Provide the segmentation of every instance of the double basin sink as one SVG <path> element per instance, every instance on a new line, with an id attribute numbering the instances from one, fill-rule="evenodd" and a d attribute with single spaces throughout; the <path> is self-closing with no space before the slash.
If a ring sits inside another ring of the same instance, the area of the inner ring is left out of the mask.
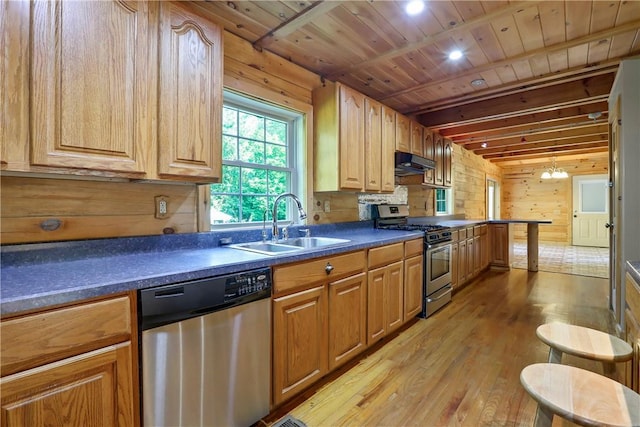
<path id="1" fill-rule="evenodd" d="M 276 255 L 290 252 L 294 252 L 315 249 L 344 244 L 350 242 L 350 240 L 337 238 L 319 237 L 301 237 L 282 240 L 275 242 L 252 242 L 235 244 L 228 246 L 232 248 L 269 255 Z"/>

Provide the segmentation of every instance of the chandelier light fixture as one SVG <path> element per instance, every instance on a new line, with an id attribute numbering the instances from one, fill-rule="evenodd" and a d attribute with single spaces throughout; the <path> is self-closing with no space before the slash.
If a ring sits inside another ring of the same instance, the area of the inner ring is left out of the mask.
<path id="1" fill-rule="evenodd" d="M 553 160 L 552 167 L 545 170 L 541 175 L 541 179 L 561 179 L 568 178 L 568 173 L 561 168 L 556 168 L 556 161 L 554 156 Z"/>

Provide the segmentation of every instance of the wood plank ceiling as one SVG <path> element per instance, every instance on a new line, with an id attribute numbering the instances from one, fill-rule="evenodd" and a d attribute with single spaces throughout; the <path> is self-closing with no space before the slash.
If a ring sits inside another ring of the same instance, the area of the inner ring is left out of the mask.
<path id="1" fill-rule="evenodd" d="M 436 130 L 468 149 L 500 165 L 544 161 L 606 155 L 608 130 L 607 99 L 620 59 L 640 54 L 640 0 L 559 1 L 426 1 L 424 11 L 415 17 L 405 14 L 406 1 L 230 1 L 194 2 L 230 32 L 252 43 L 258 49 L 266 49 L 330 80 L 340 81 Z M 459 49 L 464 55 L 458 62 L 448 59 L 449 51 Z"/>

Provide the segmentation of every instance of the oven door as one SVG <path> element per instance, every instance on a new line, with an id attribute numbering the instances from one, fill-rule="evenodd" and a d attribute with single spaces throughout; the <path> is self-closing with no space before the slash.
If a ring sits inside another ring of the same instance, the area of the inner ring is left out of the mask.
<path id="1" fill-rule="evenodd" d="M 452 244 L 448 242 L 428 246 L 425 256 L 425 296 L 429 296 L 443 287 L 451 283 L 452 255 Z"/>

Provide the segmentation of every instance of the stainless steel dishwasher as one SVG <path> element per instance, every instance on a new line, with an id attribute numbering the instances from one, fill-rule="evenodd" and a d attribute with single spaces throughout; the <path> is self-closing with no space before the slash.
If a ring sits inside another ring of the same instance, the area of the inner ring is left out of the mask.
<path id="1" fill-rule="evenodd" d="M 271 358 L 271 276 L 269 268 L 140 290 L 142 364 L 142 407 L 144 427 L 172 426 L 249 426 L 269 413 Z"/>

